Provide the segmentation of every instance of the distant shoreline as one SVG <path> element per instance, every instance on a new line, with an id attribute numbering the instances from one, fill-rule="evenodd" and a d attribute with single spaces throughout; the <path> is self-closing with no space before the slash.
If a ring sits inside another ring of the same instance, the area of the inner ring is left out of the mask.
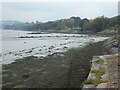
<path id="1" fill-rule="evenodd" d="M 36 31 L 22 30 L 13 30 L 16 31 L 22 31 L 31 32 L 26 34 L 32 34 L 30 35 L 35 34 L 47 34 L 54 33 L 67 34 L 84 34 L 94 36 L 104 36 L 102 37 L 109 36 L 113 36 L 118 34 L 117 30 L 115 33 L 115 31 L 113 32 L 75 32 L 77 33 L 71 32 L 64 32 L 50 31 L 48 30 L 44 32 L 40 31 Z M 4 30 L 8 30 L 8 31 L 12 29 L 2 29 Z"/>

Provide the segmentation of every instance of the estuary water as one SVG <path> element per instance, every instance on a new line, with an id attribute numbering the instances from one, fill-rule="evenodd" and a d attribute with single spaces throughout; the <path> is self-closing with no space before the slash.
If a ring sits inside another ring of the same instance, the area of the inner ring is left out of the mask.
<path id="1" fill-rule="evenodd" d="M 0 43 L 0 58 L 2 58 L 2 64 L 8 64 L 15 61 L 17 59 L 18 59 L 30 56 L 45 57 L 47 55 L 52 54 L 56 52 L 62 52 L 66 51 L 71 48 L 80 47 L 82 47 L 88 44 L 88 43 L 99 42 L 97 41 L 102 41 L 109 38 L 109 37 L 92 36 L 83 34 L 68 34 L 56 33 L 52 33 L 34 34 L 33 32 L 17 30 L 0 30 L 1 31 L 0 36 L 1 34 Z M 21 37 L 23 38 L 18 38 Z"/>

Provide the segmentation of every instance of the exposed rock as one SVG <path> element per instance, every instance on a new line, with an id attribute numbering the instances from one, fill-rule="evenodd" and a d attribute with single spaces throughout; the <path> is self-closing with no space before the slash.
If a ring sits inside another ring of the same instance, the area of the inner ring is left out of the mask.
<path id="1" fill-rule="evenodd" d="M 95 79 L 95 74 L 93 73 L 89 73 L 89 75 L 87 79 Z"/>
<path id="2" fill-rule="evenodd" d="M 101 81 L 103 82 L 107 82 L 109 78 L 108 79 L 108 74 L 103 74 L 105 75 L 101 76 L 102 77 Z"/>
<path id="3" fill-rule="evenodd" d="M 25 73 L 25 75 L 24 73 L 22 77 L 25 78 L 29 78 L 30 75 Z"/>
<path id="4" fill-rule="evenodd" d="M 103 55 L 104 54 L 113 54 L 118 53 L 118 49 L 120 46 L 120 44 L 118 40 L 117 36 L 115 36 L 107 40 L 106 41 L 103 46 L 104 48 L 103 52 L 104 51 Z"/>
<path id="5" fill-rule="evenodd" d="M 104 88 L 101 90 L 105 89 L 106 90 L 105 88 L 107 88 L 107 83 L 103 83 L 99 84 L 96 88 Z"/>
<path id="6" fill-rule="evenodd" d="M 88 76 L 87 80 L 92 79 L 94 79 L 96 77 L 94 73 L 91 73 L 92 70 L 97 70 L 97 66 L 98 68 L 97 64 L 95 64 L 96 60 L 98 60 L 98 58 L 102 58 L 100 59 L 104 60 L 104 63 L 100 66 L 99 67 L 103 67 L 105 70 L 104 74 L 101 76 L 100 76 L 99 80 L 100 78 L 100 82 L 103 82 L 99 84 L 94 88 L 118 88 L 118 79 L 119 81 L 118 72 L 118 54 L 112 54 L 110 55 L 95 56 L 93 57 L 92 62 L 91 70 Z M 88 84 L 86 84 L 82 87 L 85 88 L 89 88 L 89 84 L 91 86 L 92 83 Z"/>
<path id="7" fill-rule="evenodd" d="M 87 84 L 89 85 L 84 85 L 82 90 L 86 90 L 86 88 L 94 88 L 96 87 L 92 84 Z"/>

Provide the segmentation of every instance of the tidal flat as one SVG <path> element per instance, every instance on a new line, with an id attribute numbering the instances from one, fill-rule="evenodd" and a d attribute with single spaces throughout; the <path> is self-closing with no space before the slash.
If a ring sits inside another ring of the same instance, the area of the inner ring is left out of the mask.
<path id="1" fill-rule="evenodd" d="M 3 89 L 6 88 L 82 88 L 82 84 L 89 74 L 92 57 L 95 55 L 101 55 L 104 48 L 103 45 L 104 41 L 102 41 L 100 42 L 94 43 L 87 45 L 86 46 L 82 48 L 80 47 L 76 48 L 72 48 L 65 52 L 59 52 L 49 55 L 48 55 L 45 57 L 39 57 L 32 56 L 21 59 L 17 59 L 16 61 L 11 63 L 11 64 L 1 66 L 3 67 L 2 70 L 3 70 L 2 74 L 3 78 L 2 77 L 3 83 Z"/>

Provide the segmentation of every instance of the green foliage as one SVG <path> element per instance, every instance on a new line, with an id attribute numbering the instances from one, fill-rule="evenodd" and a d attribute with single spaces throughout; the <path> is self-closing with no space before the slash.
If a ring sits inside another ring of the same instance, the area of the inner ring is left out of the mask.
<path id="1" fill-rule="evenodd" d="M 96 61 L 95 60 L 96 63 L 101 65 L 104 64 L 104 60 L 100 58 Z"/>
<path id="2" fill-rule="evenodd" d="M 13 29 L 33 31 L 40 31 L 53 30 L 57 31 L 55 30 L 65 30 L 67 31 L 72 30 L 74 31 L 76 29 L 81 29 L 77 32 L 99 32 L 106 29 L 112 28 L 117 29 L 118 24 L 119 26 L 118 22 L 119 16 L 114 17 L 110 18 L 109 18 L 102 16 L 100 17 L 96 17 L 98 18 L 92 19 L 90 20 L 86 18 L 82 19 L 79 17 L 73 17 L 66 19 L 62 19 L 54 21 L 49 21 L 45 23 L 42 23 L 38 21 L 35 22 L 37 23 L 31 22 L 32 23 L 25 22 L 27 23 L 21 23 L 10 25 L 3 25 L 3 28 L 6 29 Z"/>
<path id="3" fill-rule="evenodd" d="M 83 29 L 88 30 L 95 32 L 99 32 L 109 27 L 107 26 L 109 25 L 108 22 L 109 24 L 108 20 L 109 19 L 103 16 L 99 17 L 98 17 L 90 21 L 85 22 L 83 25 Z"/>
<path id="4" fill-rule="evenodd" d="M 96 86 L 101 83 L 101 80 L 98 78 L 90 79 L 92 78 L 88 79 L 83 83 L 86 84 L 94 84 Z"/>
<path id="5" fill-rule="evenodd" d="M 102 67 L 101 67 L 97 70 L 92 70 L 91 73 L 95 73 L 96 77 L 100 78 L 105 72 L 105 69 Z"/>
<path id="6" fill-rule="evenodd" d="M 90 72 L 95 74 L 95 78 L 94 79 L 90 79 L 92 78 L 86 80 L 84 83 L 85 84 L 94 84 L 96 86 L 101 83 L 101 79 L 100 81 L 102 75 L 105 73 L 105 69 L 104 68 L 100 66 L 98 70 L 90 70 L 92 71 Z M 100 58 L 95 62 L 101 65 L 105 62 Z"/>
<path id="7" fill-rule="evenodd" d="M 105 69 L 102 67 L 101 67 L 97 70 L 92 70 L 91 73 L 95 73 L 95 77 L 96 78 L 92 79 L 91 78 L 86 80 L 84 83 L 85 84 L 94 84 L 96 86 L 101 83 L 101 79 L 100 81 L 101 76 L 105 73 Z"/>
<path id="8" fill-rule="evenodd" d="M 85 84 L 93 84 L 94 80 L 90 78 L 90 79 L 85 80 L 84 83 Z"/>

